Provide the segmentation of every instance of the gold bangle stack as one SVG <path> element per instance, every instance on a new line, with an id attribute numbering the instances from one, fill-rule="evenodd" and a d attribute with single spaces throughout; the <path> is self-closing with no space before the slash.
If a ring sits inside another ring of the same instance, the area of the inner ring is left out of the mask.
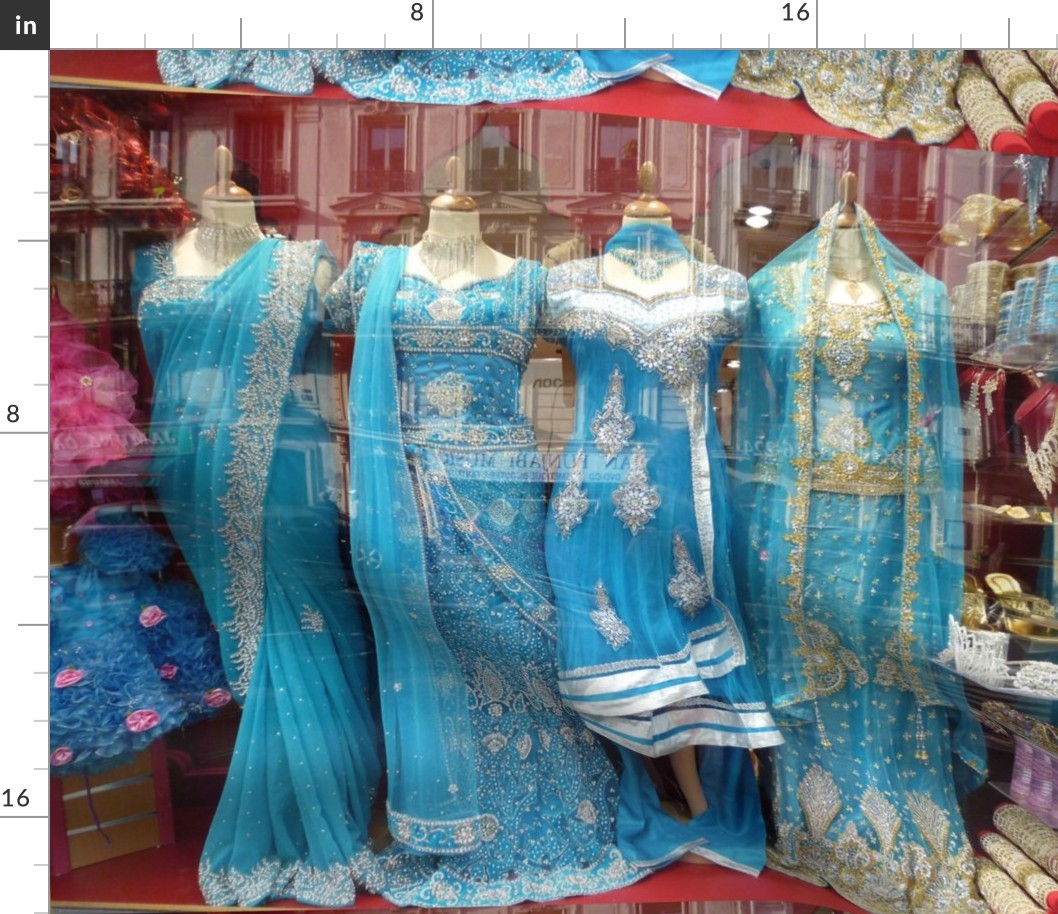
<path id="1" fill-rule="evenodd" d="M 980 836 L 981 846 L 989 855 L 1034 901 L 1045 907 L 1050 894 L 1058 891 L 1058 883 L 1046 873 L 1017 847 L 998 833 L 988 832 Z"/>
<path id="2" fill-rule="evenodd" d="M 993 325 L 997 322 L 1001 295 L 1004 290 L 1008 271 L 1007 265 L 1000 261 L 986 260 L 973 263 L 968 267 L 966 287 L 964 294 L 964 308 L 970 318 L 978 323 Z"/>
<path id="3" fill-rule="evenodd" d="M 1049 102 L 1058 103 L 1058 97 L 1035 65 L 1024 51 L 1014 50 L 981 50 L 979 55 L 985 71 L 992 79 L 1023 122 L 1028 122 L 1037 105 Z"/>
<path id="4" fill-rule="evenodd" d="M 1006 873 L 990 860 L 979 860 L 977 864 L 977 883 L 981 894 L 995 914 L 1046 914 L 1045 909 L 1040 907 L 1028 897 Z"/>
<path id="5" fill-rule="evenodd" d="M 1028 55 L 1039 68 L 1054 87 L 1058 88 L 1058 50 L 1041 49 L 1039 50 L 1028 50 Z"/>
<path id="6" fill-rule="evenodd" d="M 1024 127 L 1007 105 L 999 91 L 981 68 L 972 64 L 963 64 L 956 90 L 956 97 L 964 116 L 977 138 L 981 149 L 990 150 L 995 137 L 1001 133 L 1007 132 L 1025 137 Z"/>
<path id="7" fill-rule="evenodd" d="M 1003 805 L 994 812 L 993 821 L 997 829 L 1047 872 L 1052 877 L 1058 879 L 1058 834 L 1027 810 L 1015 805 Z"/>

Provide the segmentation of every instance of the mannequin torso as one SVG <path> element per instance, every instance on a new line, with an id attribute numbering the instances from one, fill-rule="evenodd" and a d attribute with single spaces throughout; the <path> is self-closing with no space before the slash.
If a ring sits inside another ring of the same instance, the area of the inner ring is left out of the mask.
<path id="1" fill-rule="evenodd" d="M 459 211 L 431 208 L 428 227 L 423 240 L 409 248 L 404 274 L 423 278 L 447 290 L 455 290 L 473 282 L 501 277 L 507 274 L 514 265 L 514 259 L 489 247 L 481 240 L 480 217 L 477 211 Z M 452 253 L 446 257 L 446 250 Z"/>

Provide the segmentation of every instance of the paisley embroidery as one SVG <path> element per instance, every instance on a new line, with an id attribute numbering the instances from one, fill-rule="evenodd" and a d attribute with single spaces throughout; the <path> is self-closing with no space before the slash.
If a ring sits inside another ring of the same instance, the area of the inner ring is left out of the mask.
<path id="1" fill-rule="evenodd" d="M 897 810 L 877 787 L 872 786 L 863 794 L 861 805 L 865 815 L 877 834 L 883 852 L 887 855 L 891 854 L 895 846 L 896 837 L 901 827 L 901 821 Z"/>
<path id="2" fill-rule="evenodd" d="M 650 484 L 647 472 L 645 451 L 641 445 L 637 445 L 633 453 L 630 468 L 624 480 L 613 493 L 612 498 L 616 508 L 614 513 L 630 531 L 635 536 L 656 516 L 656 509 L 661 505 L 661 499 L 657 488 Z"/>
<path id="3" fill-rule="evenodd" d="M 605 455 L 607 463 L 611 462 L 616 455 L 627 446 L 635 432 L 635 424 L 631 415 L 625 412 L 623 375 L 616 365 L 611 374 L 608 388 L 602 407 L 592 420 L 590 426 L 597 448 Z"/>
<path id="4" fill-rule="evenodd" d="M 813 764 L 805 775 L 798 789 L 798 798 L 811 836 L 816 839 L 823 838 L 830 826 L 841 810 L 842 805 L 839 791 L 831 775 L 817 764 Z"/>
<path id="5" fill-rule="evenodd" d="M 561 491 L 552 501 L 552 515 L 561 537 L 565 539 L 569 537 L 573 529 L 581 522 L 589 507 L 589 503 L 583 488 L 585 460 L 583 448 L 577 454 L 569 474 Z"/>
<path id="6" fill-rule="evenodd" d="M 598 580 L 595 586 L 596 609 L 590 613 L 590 617 L 599 632 L 616 652 L 632 638 L 629 628 L 618 616 L 602 581 Z"/>
<path id="7" fill-rule="evenodd" d="M 710 593 L 707 579 L 698 573 L 690 556 L 686 543 L 679 534 L 674 534 L 673 547 L 675 562 L 675 573 L 669 582 L 667 590 L 680 609 L 688 616 L 693 618 L 708 602 Z"/>
<path id="8" fill-rule="evenodd" d="M 803 655 L 803 662 L 810 671 L 816 686 L 816 697 L 824 697 L 834 694 L 846 686 L 848 672 L 852 674 L 855 684 L 862 687 L 867 684 L 869 678 L 867 672 L 854 652 L 842 647 L 836 634 L 824 624 L 813 620 L 804 620 L 804 647 L 796 651 Z"/>

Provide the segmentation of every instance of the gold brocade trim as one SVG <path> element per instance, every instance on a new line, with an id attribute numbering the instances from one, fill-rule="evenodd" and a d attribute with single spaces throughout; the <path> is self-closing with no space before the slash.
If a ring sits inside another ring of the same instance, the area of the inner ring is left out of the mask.
<path id="1" fill-rule="evenodd" d="M 805 698 L 812 701 L 824 694 L 811 666 L 811 640 L 804 613 L 804 584 L 808 523 L 812 492 L 817 490 L 816 471 L 822 469 L 821 484 L 852 488 L 848 482 L 864 472 L 862 463 L 855 467 L 845 454 L 826 464 L 817 464 L 812 458 L 815 435 L 814 383 L 817 346 L 826 307 L 825 282 L 836 217 L 840 207 L 836 205 L 824 215 L 819 225 L 815 255 L 806 267 L 811 271 L 808 306 L 800 328 L 801 342 L 792 374 L 796 452 L 790 463 L 795 471 L 794 491 L 790 501 L 790 532 L 784 536 L 790 544 L 787 575 L 780 581 L 787 589 L 787 620 L 795 631 L 805 680 Z M 914 275 L 902 278 L 903 291 L 891 277 L 877 238 L 877 227 L 869 215 L 857 206 L 861 232 L 880 280 L 884 297 L 903 338 L 907 369 L 907 428 L 904 466 L 899 478 L 905 498 L 903 565 L 899 629 L 896 647 L 902 678 L 921 704 L 935 704 L 941 699 L 926 689 L 912 651 L 915 641 L 913 607 L 918 597 L 922 512 L 919 488 L 923 481 L 922 462 L 923 393 L 919 344 L 903 297 L 914 295 L 921 282 Z M 888 486 L 896 483 L 893 476 L 888 477 L 886 494 L 895 494 Z"/>
<path id="2" fill-rule="evenodd" d="M 855 454 L 843 453 L 827 461 L 813 462 L 811 490 L 815 492 L 826 492 L 835 494 L 861 496 L 903 496 L 905 491 L 903 467 L 890 464 L 879 464 L 865 463 Z M 753 474 L 753 481 L 764 484 L 776 484 L 779 478 L 777 465 L 761 463 L 757 466 Z"/>

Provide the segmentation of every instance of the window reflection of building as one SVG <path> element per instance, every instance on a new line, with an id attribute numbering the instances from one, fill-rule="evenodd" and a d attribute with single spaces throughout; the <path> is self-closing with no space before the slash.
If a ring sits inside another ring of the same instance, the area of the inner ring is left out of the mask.
<path id="1" fill-rule="evenodd" d="M 235 113 L 232 135 L 232 151 L 235 162 L 234 181 L 255 196 L 284 195 L 290 193 L 290 175 L 288 158 L 286 113 L 283 109 L 269 108 L 256 108 Z"/>
<path id="2" fill-rule="evenodd" d="M 642 121 L 638 118 L 616 115 L 598 115 L 593 117 L 592 153 L 587 176 L 587 190 L 606 193 L 625 192 L 634 193 L 637 188 L 640 142 Z"/>
<path id="3" fill-rule="evenodd" d="M 417 176 L 411 169 L 412 163 L 409 150 L 409 119 L 406 114 L 397 112 L 363 114 L 355 118 L 353 143 L 355 148 L 354 160 L 355 168 L 352 176 L 351 189 L 355 192 L 412 192 L 417 190 Z"/>
<path id="4" fill-rule="evenodd" d="M 485 191 L 523 192 L 538 189 L 538 181 L 533 181 L 532 160 L 525 150 L 529 112 L 490 109 L 472 112 L 471 167 L 467 176 L 467 188 L 471 193 Z"/>

